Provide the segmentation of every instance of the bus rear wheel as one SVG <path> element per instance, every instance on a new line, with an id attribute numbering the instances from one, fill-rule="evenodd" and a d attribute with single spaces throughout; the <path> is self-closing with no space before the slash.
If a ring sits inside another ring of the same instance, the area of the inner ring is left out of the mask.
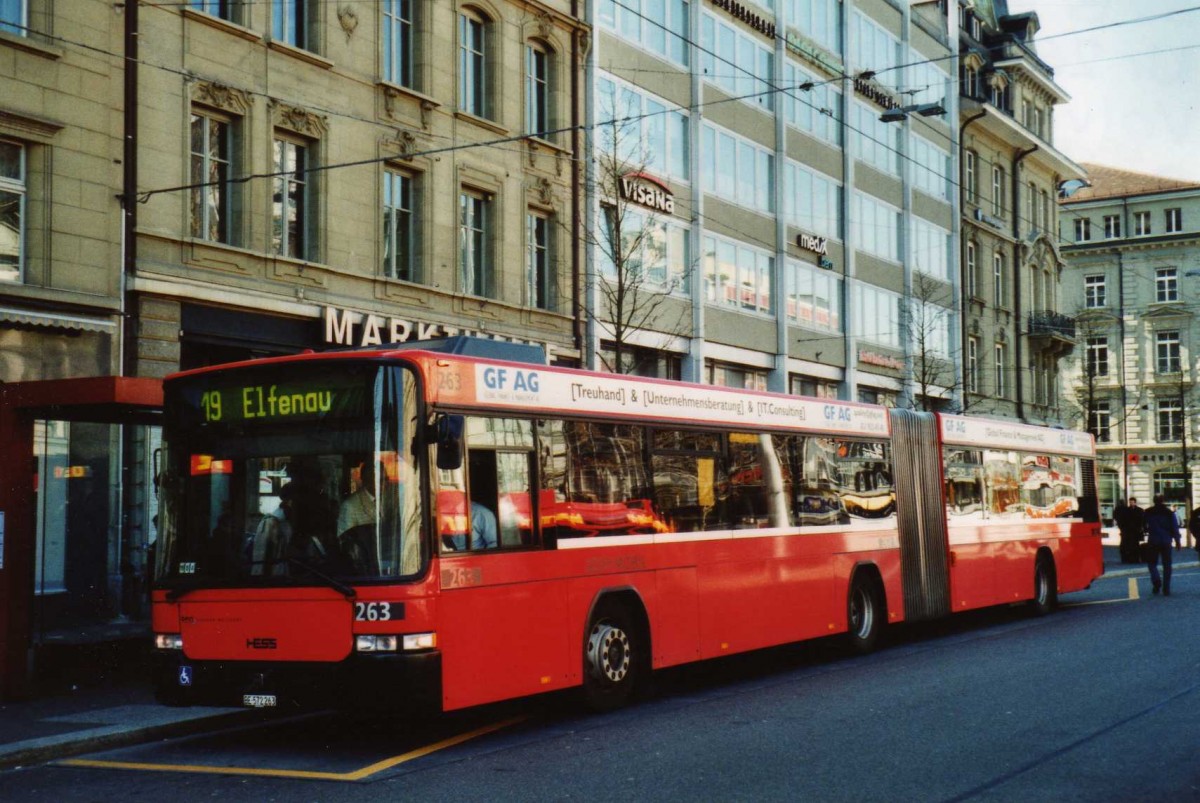
<path id="1" fill-rule="evenodd" d="M 1034 582 L 1034 595 L 1030 603 L 1032 612 L 1039 617 L 1051 613 L 1057 604 L 1057 597 L 1056 580 L 1053 559 L 1044 554 L 1037 558 L 1035 565 Z"/>
<path id="2" fill-rule="evenodd" d="M 886 615 L 878 585 L 869 577 L 860 572 L 853 579 L 848 598 L 848 642 L 854 653 L 865 654 L 872 652 L 877 645 L 885 620 Z"/>
<path id="3" fill-rule="evenodd" d="M 609 711 L 626 705 L 632 697 L 640 678 L 644 661 L 642 642 L 633 618 L 623 605 L 602 604 L 592 617 L 584 647 L 584 666 L 583 681 L 584 701 L 594 711 Z"/>

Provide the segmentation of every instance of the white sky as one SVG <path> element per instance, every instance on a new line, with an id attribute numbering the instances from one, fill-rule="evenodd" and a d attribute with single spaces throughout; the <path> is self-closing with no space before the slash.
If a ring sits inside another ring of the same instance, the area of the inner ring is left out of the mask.
<path id="1" fill-rule="evenodd" d="M 1055 109 L 1055 146 L 1075 162 L 1091 162 L 1172 178 L 1200 181 L 1200 22 L 1200 0 L 1009 0 L 1010 13 L 1037 12 L 1041 27 L 1037 39 L 1037 54 L 1054 69 L 1056 82 L 1073 98 Z M 1053 35 L 1190 8 L 1198 9 L 1158 20 L 1121 25 L 1108 29 L 1047 39 Z"/>

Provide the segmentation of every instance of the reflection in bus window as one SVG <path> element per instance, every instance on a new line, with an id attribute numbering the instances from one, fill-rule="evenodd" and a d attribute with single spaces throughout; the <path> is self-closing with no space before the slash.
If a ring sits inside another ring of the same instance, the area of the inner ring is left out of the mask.
<path id="1" fill-rule="evenodd" d="M 645 463 L 645 429 L 637 426 L 587 422 L 538 421 L 540 475 L 542 482 L 538 497 L 543 537 L 549 545 L 559 538 L 655 533 L 665 531 L 666 527 L 652 505 Z"/>
<path id="2" fill-rule="evenodd" d="M 834 452 L 836 462 L 839 490 L 843 508 L 851 518 L 866 518 L 875 519 L 888 517 L 894 514 L 895 502 L 889 446 L 885 442 L 871 441 L 836 441 Z"/>
<path id="3" fill-rule="evenodd" d="M 654 496 L 656 508 L 667 522 L 670 530 L 675 532 L 725 529 L 732 526 L 727 508 L 730 500 L 729 475 L 720 448 L 720 437 L 714 433 L 670 430 L 657 430 L 654 436 L 654 449 L 651 460 L 654 480 Z"/>
<path id="4" fill-rule="evenodd" d="M 1032 455 L 1022 455 L 1022 498 L 1027 516 L 1033 518 L 1049 518 L 1069 516 L 1078 511 L 1077 459 L 1038 454 Z"/>
<path id="5" fill-rule="evenodd" d="M 1020 483 L 1021 465 L 1017 453 L 1004 450 L 984 450 L 984 471 L 988 513 L 1000 516 L 1014 516 L 1023 514 Z"/>
<path id="6" fill-rule="evenodd" d="M 977 450 L 945 448 L 945 496 L 948 513 L 952 516 L 969 516 L 979 518 L 985 517 L 984 504 L 984 474 L 981 452 Z"/>

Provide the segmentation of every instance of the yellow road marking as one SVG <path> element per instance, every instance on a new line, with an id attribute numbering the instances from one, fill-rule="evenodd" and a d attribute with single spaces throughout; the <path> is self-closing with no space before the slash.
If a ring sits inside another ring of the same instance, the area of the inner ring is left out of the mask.
<path id="1" fill-rule="evenodd" d="M 1136 577 L 1128 577 L 1128 586 L 1129 594 L 1127 598 L 1123 598 L 1073 603 L 1067 603 L 1062 607 L 1080 607 L 1090 605 L 1110 604 L 1131 601 L 1135 601 L 1139 599 L 1139 595 Z"/>
<path id="2" fill-rule="evenodd" d="M 382 771 L 524 721 L 527 716 L 518 716 L 482 727 L 375 763 L 354 771 L 344 773 L 264 768 L 247 768 L 178 764 L 162 764 L 84 759 L 69 759 L 55 762 L 60 765 L 78 767 L 199 773 L 345 781 L 358 781 Z"/>

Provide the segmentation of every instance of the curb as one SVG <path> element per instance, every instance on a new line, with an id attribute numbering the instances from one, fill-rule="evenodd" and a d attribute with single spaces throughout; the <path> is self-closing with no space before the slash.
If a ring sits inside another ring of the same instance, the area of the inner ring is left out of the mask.
<path id="1" fill-rule="evenodd" d="M 203 733 L 263 718 L 262 712 L 237 709 L 217 714 L 205 714 L 186 719 L 133 728 L 117 725 L 97 728 L 79 733 L 31 740 L 0 747 L 0 770 L 12 769 L 80 755 L 85 753 L 131 746 L 159 739 Z"/>

